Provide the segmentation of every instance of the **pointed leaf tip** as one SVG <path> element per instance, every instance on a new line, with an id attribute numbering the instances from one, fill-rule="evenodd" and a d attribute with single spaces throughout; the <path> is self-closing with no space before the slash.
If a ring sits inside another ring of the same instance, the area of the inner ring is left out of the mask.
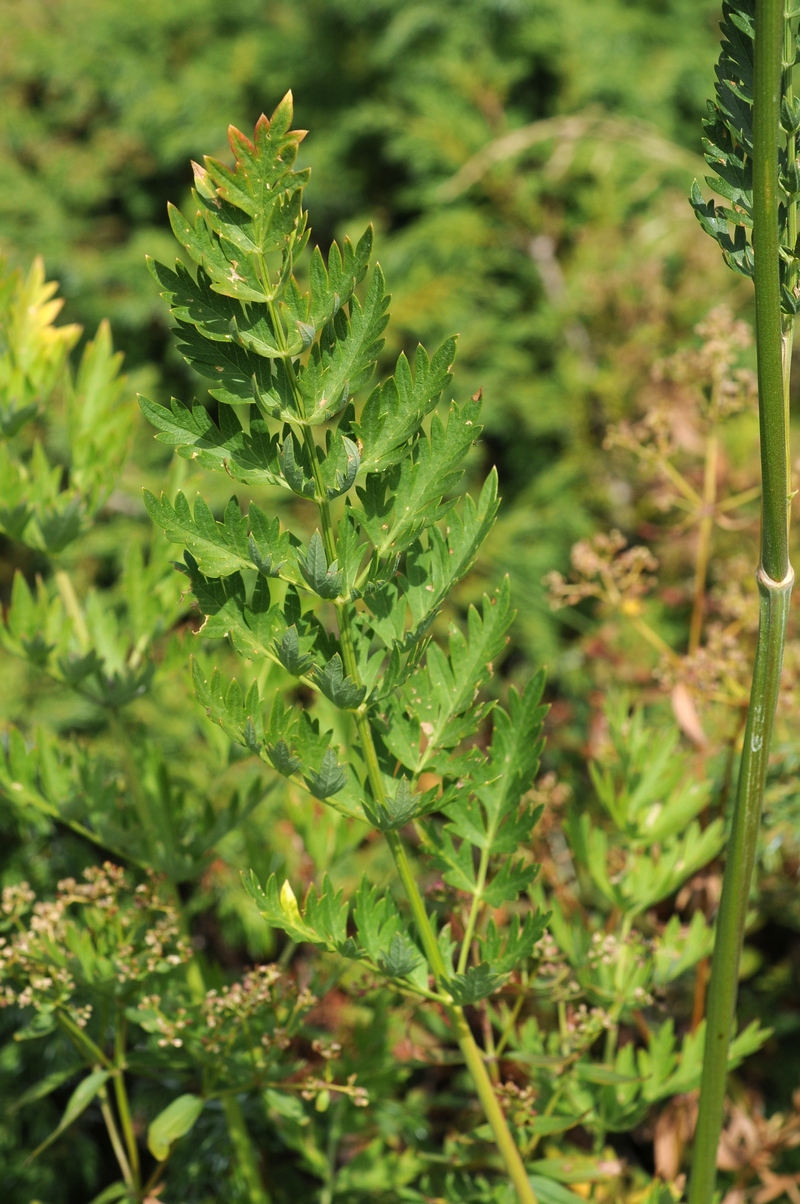
<path id="1" fill-rule="evenodd" d="M 299 925 L 303 924 L 296 897 L 287 878 L 280 890 L 280 902 L 282 910 L 290 920 Z"/>

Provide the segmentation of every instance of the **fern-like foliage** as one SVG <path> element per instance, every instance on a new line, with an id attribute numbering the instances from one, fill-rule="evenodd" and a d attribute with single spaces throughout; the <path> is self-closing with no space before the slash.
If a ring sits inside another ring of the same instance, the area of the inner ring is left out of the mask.
<path id="1" fill-rule="evenodd" d="M 705 182 L 728 203 L 720 205 L 704 198 L 695 180 L 689 200 L 703 229 L 719 243 L 725 262 L 737 273 L 752 278 L 754 270 L 753 223 L 752 130 L 755 17 L 756 0 L 724 0 L 721 49 L 716 69 L 715 99 L 710 101 L 704 125 L 703 154 L 714 173 Z M 800 252 L 796 229 L 796 207 L 800 189 L 800 162 L 797 157 L 796 137 L 800 129 L 800 99 L 793 94 L 792 76 L 797 44 L 796 21 L 800 7 L 789 2 L 785 11 L 784 65 L 781 122 L 783 144 L 779 149 L 779 181 L 783 196 L 780 213 L 782 309 L 788 316 L 800 312 L 800 298 L 796 295 L 797 263 Z"/>
<path id="2" fill-rule="evenodd" d="M 160 439 L 182 455 L 248 486 L 276 485 L 307 503 L 311 535 L 303 542 L 258 508 L 233 498 L 219 517 L 202 498 L 145 496 L 149 512 L 170 540 L 185 546 L 184 569 L 204 619 L 204 637 L 226 637 L 246 662 L 281 666 L 271 698 L 194 666 L 197 697 L 228 735 L 316 798 L 385 834 L 399 866 L 407 857 L 400 833 L 413 824 L 430 867 L 467 900 L 460 947 L 439 920 L 413 908 L 414 922 L 393 898 L 364 882 L 351 902 L 336 893 L 327 878 L 299 901 L 290 885 L 248 877 L 246 886 L 264 917 L 291 937 L 359 961 L 404 990 L 437 997 L 453 1008 L 490 996 L 532 953 L 544 923 L 527 898 L 536 870 L 524 852 L 538 815 L 525 802 L 541 753 L 541 674 L 504 710 L 480 699 L 480 691 L 504 651 L 512 616 L 507 582 L 440 638 L 437 618 L 453 587 L 471 568 L 498 512 L 497 479 L 492 471 L 476 500 L 455 497 L 467 455 L 480 434 L 480 398 L 438 411 L 450 379 L 456 340 L 449 339 L 433 354 L 400 355 L 392 376 L 368 390 L 384 341 L 389 301 L 381 268 L 369 264 L 373 234 L 311 254 L 301 285 L 294 270 L 309 237 L 301 196 L 308 174 L 293 167 L 302 134 L 291 130 L 292 104 L 288 95 L 270 118 L 259 119 L 252 141 L 232 128 L 233 169 L 211 159 L 196 167 L 192 220 L 170 208 L 173 231 L 196 269 L 150 265 L 176 320 L 182 354 L 208 382 L 218 417 L 202 404 L 141 402 Z M 315 701 L 307 709 L 289 702 L 298 681 Z M 491 715 L 492 737 L 484 749 L 474 739 Z M 514 918 L 503 923 L 484 912 L 502 908 Z"/>
<path id="3" fill-rule="evenodd" d="M 76 372 L 72 371 L 67 357 L 82 333 L 77 325 L 54 325 L 64 301 L 54 296 L 58 285 L 46 281 L 42 259 L 37 259 L 27 275 L 0 270 L 0 533 L 42 553 L 60 554 L 83 532 L 106 501 L 129 444 L 135 407 L 124 402 L 124 378 L 119 376 L 122 354 L 113 352 L 109 324 L 102 321 L 94 340 L 87 342 Z M 46 414 L 61 444 L 57 458 L 42 440 L 41 423 Z"/>

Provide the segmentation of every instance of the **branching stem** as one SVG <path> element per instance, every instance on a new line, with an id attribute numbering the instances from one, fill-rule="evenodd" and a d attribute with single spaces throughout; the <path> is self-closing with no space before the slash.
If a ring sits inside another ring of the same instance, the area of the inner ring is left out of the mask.
<path id="1" fill-rule="evenodd" d="M 486 1116 L 521 1204 L 536 1204 L 536 1198 L 530 1185 L 522 1160 L 494 1091 L 485 1063 L 461 1008 L 451 1002 L 445 1007 Z M 389 831 L 385 835 L 410 905 L 416 927 L 439 991 L 448 999 L 447 982 L 450 976 L 401 840 L 397 832 Z M 313 474 L 323 544 L 329 565 L 337 558 L 336 537 L 313 434 L 307 423 L 302 425 L 302 436 Z M 352 712 L 372 794 L 376 804 L 386 807 L 386 792 L 368 715 L 363 704 Z M 340 597 L 335 604 L 343 664 L 347 675 L 359 686 L 361 682 L 351 626 L 351 601 Z M 299 389 L 291 356 L 287 353 L 283 359 L 299 416 L 305 417 L 304 401 Z M 270 302 L 269 310 L 277 345 L 285 350 L 288 346 L 282 320 L 276 307 Z"/>
<path id="2" fill-rule="evenodd" d="M 102 1086 L 98 1093 L 101 1111 L 111 1144 L 126 1185 L 131 1191 L 136 1191 L 138 1187 L 138 1181 L 134 1176 L 123 1146 L 111 1108 L 106 1086 Z"/>

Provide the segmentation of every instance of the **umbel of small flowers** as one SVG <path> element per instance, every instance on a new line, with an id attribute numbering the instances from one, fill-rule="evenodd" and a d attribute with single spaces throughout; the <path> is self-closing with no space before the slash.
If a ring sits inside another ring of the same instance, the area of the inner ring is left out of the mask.
<path id="1" fill-rule="evenodd" d="M 181 931 L 178 914 L 172 902 L 164 897 L 157 877 L 150 873 L 144 883 L 134 884 L 122 869 L 107 862 L 101 867 L 88 867 L 81 884 L 71 877 L 60 881 L 54 900 L 37 900 L 27 882 L 9 886 L 3 890 L 0 947 L 0 1007 L 14 1006 L 67 1015 L 82 1028 L 92 1011 L 86 995 L 100 986 L 114 990 L 172 970 L 189 959 L 192 951 Z"/>

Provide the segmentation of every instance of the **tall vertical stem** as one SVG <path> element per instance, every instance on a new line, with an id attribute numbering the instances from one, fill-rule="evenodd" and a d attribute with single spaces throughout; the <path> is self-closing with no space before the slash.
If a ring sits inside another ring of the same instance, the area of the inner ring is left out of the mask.
<path id="1" fill-rule="evenodd" d="M 793 575 L 788 556 L 788 414 L 783 357 L 785 343 L 781 310 L 779 256 L 779 176 L 778 155 L 784 24 L 783 0 L 757 0 L 756 11 L 753 132 L 753 196 L 756 322 L 762 481 L 761 563 L 757 576 L 760 599 L 760 622 L 736 802 L 731 826 L 710 983 L 704 1058 L 689 1204 L 711 1204 L 716 1180 L 716 1155 L 723 1116 L 728 1054 L 735 1009 L 739 966 L 781 670 Z"/>
<path id="2" fill-rule="evenodd" d="M 446 1010 L 494 1138 L 518 1197 L 519 1204 L 538 1204 L 525 1169 L 520 1152 L 516 1145 L 498 1100 L 483 1058 L 461 1007 L 451 1004 Z M 430 966 L 440 990 L 447 991 L 447 969 L 417 884 L 398 833 L 390 830 L 386 836 L 400 878 L 409 901 L 417 930 Z"/>
<path id="3" fill-rule="evenodd" d="M 794 101 L 793 74 L 796 57 L 796 38 L 792 21 L 785 19 L 782 55 L 782 95 L 790 112 Z M 790 384 L 794 329 L 794 315 L 783 315 L 783 381 L 784 401 L 787 429 L 789 424 Z M 787 198 L 786 232 L 788 245 L 793 249 L 797 247 L 798 231 L 797 213 L 798 197 L 795 192 Z M 793 258 L 786 269 L 786 287 L 792 295 L 797 284 L 798 264 Z M 790 165 L 795 162 L 797 155 L 797 134 L 791 130 L 787 136 L 787 160 Z M 789 442 L 787 438 L 787 478 L 790 471 L 789 458 Z"/>
<path id="4" fill-rule="evenodd" d="M 118 1007 L 115 1022 L 114 1058 L 117 1071 L 113 1079 L 118 1111 L 130 1165 L 135 1184 L 138 1186 L 140 1179 L 140 1158 L 124 1079 L 125 1061 L 125 1020 Z"/>

